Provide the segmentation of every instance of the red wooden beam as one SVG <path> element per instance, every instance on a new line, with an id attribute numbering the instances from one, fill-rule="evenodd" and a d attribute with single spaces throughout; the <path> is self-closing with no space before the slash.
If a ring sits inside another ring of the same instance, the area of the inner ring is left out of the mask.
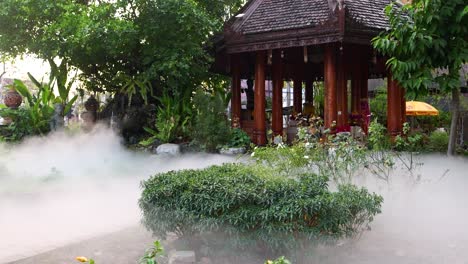
<path id="1" fill-rule="evenodd" d="M 324 71 L 325 93 L 325 107 L 324 111 L 325 115 L 324 118 L 324 122 L 325 128 L 330 128 L 333 122 L 337 120 L 337 103 L 336 99 L 337 94 L 336 69 L 336 51 L 335 46 L 331 45 L 326 45 L 324 51 Z"/>
<path id="2" fill-rule="evenodd" d="M 273 50 L 272 75 L 273 87 L 272 110 L 272 126 L 273 136 L 283 135 L 283 124 L 282 101 L 283 77 L 283 67 L 281 57 L 281 50 Z"/>
<path id="3" fill-rule="evenodd" d="M 238 54 L 232 54 L 231 57 L 231 65 L 232 81 L 231 88 L 232 94 L 231 101 L 232 123 L 232 127 L 240 127 L 241 109 L 241 90 L 240 63 L 240 59 Z"/>
<path id="4" fill-rule="evenodd" d="M 265 77 L 266 55 L 266 51 L 256 51 L 255 76 L 255 83 L 254 90 L 255 88 L 254 107 L 254 116 L 255 126 L 254 133 L 255 143 L 258 145 L 266 145 L 267 142 L 266 137 L 266 124 L 265 101 Z"/>

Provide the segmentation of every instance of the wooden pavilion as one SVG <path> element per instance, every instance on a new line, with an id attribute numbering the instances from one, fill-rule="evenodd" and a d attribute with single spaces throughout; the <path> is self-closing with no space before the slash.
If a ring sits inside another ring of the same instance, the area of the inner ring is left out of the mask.
<path id="1" fill-rule="evenodd" d="M 217 46 L 216 65 L 217 70 L 232 75 L 232 99 L 231 104 L 233 125 L 240 125 L 252 138 L 254 143 L 261 145 L 266 144 L 265 80 L 272 80 L 272 108 L 271 129 L 275 135 L 283 135 L 283 85 L 285 80 L 293 80 L 294 113 L 302 113 L 302 90 L 305 85 L 305 102 L 313 102 L 313 86 L 315 81 L 324 81 L 324 127 L 329 128 L 335 124 L 342 131 L 349 128 L 350 116 L 361 116 L 369 115 L 368 98 L 368 79 L 387 77 L 388 83 L 388 130 L 391 135 L 401 134 L 405 118 L 405 107 L 404 90 L 392 78 L 391 73 L 385 68 L 385 60 L 374 51 L 370 40 L 388 27 L 388 20 L 384 14 L 384 8 L 393 0 L 250 0 L 238 13 L 225 24 L 223 35 Z M 246 117 L 241 108 L 241 79 L 247 79 L 250 84 L 247 90 L 248 97 L 253 97 L 253 104 L 248 102 L 247 109 L 252 111 L 253 118 Z M 348 96 L 348 85 L 350 89 L 350 100 Z"/>

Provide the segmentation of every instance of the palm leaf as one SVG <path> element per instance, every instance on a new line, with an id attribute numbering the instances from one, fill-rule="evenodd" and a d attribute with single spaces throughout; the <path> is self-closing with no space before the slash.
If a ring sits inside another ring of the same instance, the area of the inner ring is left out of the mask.
<path id="1" fill-rule="evenodd" d="M 15 79 L 14 81 L 14 85 L 13 86 L 16 91 L 22 95 L 22 96 L 27 98 L 29 104 L 32 105 L 33 103 L 32 96 L 29 90 L 24 83 L 20 80 Z"/>

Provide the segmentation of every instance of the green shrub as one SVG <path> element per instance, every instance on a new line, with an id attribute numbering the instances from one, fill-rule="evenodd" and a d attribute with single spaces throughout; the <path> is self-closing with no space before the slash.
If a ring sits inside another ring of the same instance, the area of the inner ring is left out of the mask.
<path id="1" fill-rule="evenodd" d="M 193 100 L 195 105 L 196 112 L 194 120 L 194 124 L 192 136 L 193 136 L 194 143 L 204 150 L 212 152 L 226 144 L 230 138 L 230 128 L 225 113 L 226 108 L 224 100 L 219 96 L 213 95 L 200 90 L 195 95 Z"/>
<path id="2" fill-rule="evenodd" d="M 243 147 L 247 147 L 250 145 L 251 141 L 250 137 L 249 136 L 246 132 L 239 128 L 236 128 L 232 130 L 230 135 L 230 139 L 227 145 L 229 147 L 234 148 Z"/>
<path id="3" fill-rule="evenodd" d="M 429 151 L 438 152 L 446 152 L 448 147 L 449 137 L 448 133 L 443 131 L 435 131 L 430 134 L 429 138 L 429 142 L 427 147 Z"/>
<path id="4" fill-rule="evenodd" d="M 157 235 L 163 237 L 169 232 L 174 232 L 183 237 L 208 232 L 228 234 L 234 245 L 243 246 L 261 245 L 266 248 L 281 249 L 295 247 L 300 243 L 313 241 L 319 238 L 338 238 L 351 236 L 361 231 L 381 209 L 382 197 L 350 185 L 341 185 L 335 193 L 328 189 L 328 178 L 308 173 L 292 178 L 275 176 L 271 171 L 259 165 L 227 164 L 200 170 L 191 170 L 175 171 L 159 174 L 142 183 L 143 191 L 139 204 L 143 211 L 145 225 Z"/>
<path id="5" fill-rule="evenodd" d="M 140 142 L 141 145 L 148 146 L 152 144 L 157 140 L 159 140 L 163 143 L 168 143 L 182 140 L 187 137 L 190 131 L 191 124 L 190 123 L 192 116 L 192 111 L 190 99 L 190 94 L 188 93 L 182 96 L 170 96 L 166 93 L 158 99 L 160 103 L 159 107 L 157 109 L 155 124 L 155 129 L 144 126 L 144 130 L 150 134 L 150 137 Z"/>
<path id="6" fill-rule="evenodd" d="M 26 137 L 30 136 L 39 135 L 44 135 L 48 133 L 50 129 L 49 123 L 52 116 L 52 111 L 43 111 L 40 109 L 35 108 L 31 108 L 26 106 L 15 109 L 6 108 L 0 109 L 0 116 L 10 118 L 14 121 L 3 130 L 1 136 L 4 141 L 13 142 L 20 141 Z"/>
<path id="7" fill-rule="evenodd" d="M 378 122 L 382 124 L 386 124 L 387 120 L 387 89 L 385 84 L 384 86 L 377 88 L 375 97 L 374 98 L 370 98 L 369 102 L 369 106 L 374 120 L 378 120 Z"/>

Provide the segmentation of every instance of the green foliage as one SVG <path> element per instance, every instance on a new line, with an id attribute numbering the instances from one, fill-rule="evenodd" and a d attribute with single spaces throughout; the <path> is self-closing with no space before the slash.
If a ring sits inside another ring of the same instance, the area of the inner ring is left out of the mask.
<path id="1" fill-rule="evenodd" d="M 387 135 L 386 131 L 386 127 L 380 123 L 379 123 L 377 119 L 375 119 L 369 124 L 368 146 L 371 150 L 379 151 L 383 150 L 387 150 L 391 148 L 391 143 L 389 138 Z"/>
<path id="2" fill-rule="evenodd" d="M 143 193 L 139 203 L 143 211 L 145 225 L 157 235 L 163 237 L 169 232 L 174 232 L 182 237 L 207 232 L 219 232 L 228 234 L 233 244 L 239 246 L 263 245 L 268 248 L 283 249 L 295 247 L 306 241 L 313 241 L 321 237 L 336 238 L 351 236 L 361 231 L 380 211 L 381 197 L 350 185 L 341 185 L 335 193 L 328 190 L 328 178 L 305 172 L 297 177 L 291 178 L 278 176 L 267 166 L 259 165 L 228 164 L 200 170 L 173 171 L 159 174 L 142 183 Z M 216 245 L 220 242 L 212 241 Z"/>
<path id="3" fill-rule="evenodd" d="M 218 32 L 222 27 L 223 22 L 239 8 L 244 0 L 126 0 L 106 1 L 92 0 L 86 1 L 50 0 L 2 0 L 0 6 L 0 56 L 11 58 L 31 52 L 42 59 L 50 60 L 56 58 L 65 59 L 71 65 L 80 70 L 80 78 L 89 90 L 116 92 L 123 91 L 130 95 L 138 94 L 144 97 L 153 89 L 159 89 L 158 96 L 163 91 L 178 91 L 186 89 L 193 89 L 212 75 L 208 70 L 212 60 L 209 54 L 213 32 Z"/>
<path id="4" fill-rule="evenodd" d="M 195 108 L 195 112 L 192 135 L 194 143 L 203 149 L 209 151 L 214 151 L 226 144 L 227 144 L 230 138 L 230 127 L 227 120 L 226 113 L 226 106 L 224 100 L 222 100 L 222 96 L 218 96 L 217 94 L 212 94 L 199 90 L 194 96 L 193 101 Z"/>
<path id="5" fill-rule="evenodd" d="M 14 80 L 12 87 L 25 98 L 26 101 L 24 106 L 22 106 L 18 109 L 10 109 L 6 108 L 0 109 L 0 116 L 10 118 L 14 121 L 7 127 L 7 135 L 4 135 L 4 139 L 8 141 L 18 141 L 27 136 L 34 135 L 43 135 L 49 132 L 50 128 L 49 123 L 54 111 L 53 104 L 56 100 L 50 85 L 39 83 L 33 76 L 29 74 L 30 78 L 37 87 L 39 91 L 35 94 L 32 94 L 23 82 L 19 80 Z"/>
<path id="6" fill-rule="evenodd" d="M 277 259 L 272 261 L 270 260 L 268 260 L 264 263 L 267 264 L 290 264 L 292 263 L 288 260 L 284 258 L 286 257 L 281 257 Z"/>
<path id="7" fill-rule="evenodd" d="M 313 101 L 316 116 L 322 116 L 325 114 L 321 111 L 323 111 L 325 103 L 325 93 L 324 82 L 314 82 L 314 86 L 313 93 L 314 94 Z"/>
<path id="8" fill-rule="evenodd" d="M 449 1 L 437 0 L 430 1 L 424 0 L 414 0 L 411 5 L 406 5 L 400 8 L 393 3 L 387 7 L 385 11 L 390 23 L 390 30 L 373 39 L 373 45 L 377 50 L 390 57 L 387 63 L 396 79 L 407 89 L 410 94 L 425 94 L 428 88 L 434 81 L 438 83 L 441 89 L 447 91 L 460 88 L 460 68 L 466 63 L 468 56 L 468 46 L 467 42 L 468 28 L 468 18 L 466 10 L 466 0 L 453 0 Z M 434 75 L 434 69 L 448 69 L 444 71 L 440 71 L 438 75 Z"/>
<path id="9" fill-rule="evenodd" d="M 369 99 L 370 108 L 372 115 L 373 120 L 378 120 L 381 124 L 386 125 L 387 123 L 387 88 L 385 87 L 380 87 L 378 88 L 377 88 L 375 97 Z"/>
<path id="10" fill-rule="evenodd" d="M 132 102 L 132 99 L 134 95 L 139 95 L 143 100 L 145 104 L 148 104 L 148 95 L 153 96 L 153 90 L 151 82 L 145 79 L 137 78 L 133 78 L 129 76 L 123 75 L 121 78 L 124 84 L 121 90 L 119 91 L 128 96 L 128 105 L 130 106 Z"/>
<path id="11" fill-rule="evenodd" d="M 445 152 L 447 148 L 449 139 L 447 132 L 443 131 L 435 131 L 430 134 L 428 143 L 427 148 L 429 151 L 438 152 Z"/>
<path id="12" fill-rule="evenodd" d="M 239 128 L 234 128 L 236 129 L 232 129 L 230 133 L 230 139 L 227 145 L 227 147 L 236 148 L 244 147 L 248 147 L 251 143 L 251 140 L 248 134 L 243 130 Z"/>
<path id="13" fill-rule="evenodd" d="M 410 133 L 410 128 L 409 123 L 404 123 L 403 128 L 403 133 L 402 135 L 398 135 L 395 139 L 395 144 L 394 148 L 399 151 L 405 151 L 410 152 L 421 151 L 423 148 L 423 138 L 422 134 L 416 133 Z"/>
<path id="14" fill-rule="evenodd" d="M 156 130 L 146 127 L 143 129 L 152 135 L 151 137 L 139 143 L 145 146 L 151 145 L 157 139 L 164 143 L 173 142 L 177 140 L 181 140 L 187 137 L 190 131 L 190 123 L 192 116 L 192 111 L 190 99 L 190 95 L 186 94 L 180 97 L 170 96 L 168 94 L 164 94 L 160 99 L 159 97 L 160 105 L 157 109 L 155 125 Z"/>
<path id="15" fill-rule="evenodd" d="M 65 59 L 58 65 L 51 59 L 49 59 L 49 64 L 51 67 L 51 77 L 50 84 L 55 81 L 59 95 L 54 101 L 63 105 L 63 111 L 62 116 L 65 116 L 71 109 L 73 105 L 78 98 L 78 95 L 76 95 L 69 100 L 69 95 L 76 76 L 72 80 L 68 81 L 68 76 L 69 72 L 68 63 Z M 30 74 L 28 74 L 30 78 L 33 82 L 39 89 L 42 85 Z"/>
<path id="16" fill-rule="evenodd" d="M 296 144 L 289 147 L 284 144 L 280 144 L 276 146 L 265 147 L 261 148 L 255 148 L 251 155 L 256 162 L 260 165 L 266 165 L 266 168 L 273 170 L 277 174 L 281 176 L 288 177 L 294 177 L 299 175 L 306 171 L 305 168 L 309 162 L 310 157 L 307 154 L 306 146 L 303 144 Z"/>
<path id="17" fill-rule="evenodd" d="M 16 142 L 21 140 L 25 137 L 34 134 L 34 130 L 30 125 L 30 113 L 27 109 L 23 108 L 18 109 L 2 108 L 0 111 L 0 115 L 4 118 L 10 118 L 14 121 L 7 127 L 3 129 L 1 135 L 0 134 L 1 141 Z"/>
<path id="18" fill-rule="evenodd" d="M 387 63 L 394 77 L 407 91 L 408 95 L 426 94 L 431 84 L 436 83 L 442 92 L 452 92 L 451 110 L 452 116 L 448 149 L 447 154 L 455 155 L 458 117 L 460 109 L 460 79 L 462 72 L 462 67 L 466 64 L 468 57 L 468 44 L 466 36 L 468 35 L 468 14 L 465 0 L 452 0 L 448 1 L 440 0 L 413 0 L 411 4 L 400 7 L 398 3 L 393 2 L 384 10 L 389 18 L 390 30 L 381 34 L 372 41 L 375 48 L 389 58 Z"/>
<path id="19" fill-rule="evenodd" d="M 159 242 L 158 240 L 153 243 L 153 247 L 149 249 L 145 252 L 145 255 L 141 258 L 139 263 L 142 264 L 158 264 L 156 258 L 164 254 L 164 249 L 160 241 Z"/>

